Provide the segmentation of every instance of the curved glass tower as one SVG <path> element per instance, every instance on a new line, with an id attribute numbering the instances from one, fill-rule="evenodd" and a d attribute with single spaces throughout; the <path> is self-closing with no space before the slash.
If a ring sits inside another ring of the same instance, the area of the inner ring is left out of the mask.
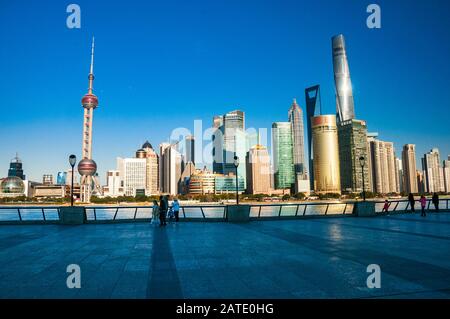
<path id="1" fill-rule="evenodd" d="M 340 34 L 332 38 L 332 44 L 333 64 L 336 95 L 336 100 L 337 118 L 338 122 L 341 122 L 355 118 L 354 109 L 354 104 L 350 74 L 347 58 L 344 35 Z"/>

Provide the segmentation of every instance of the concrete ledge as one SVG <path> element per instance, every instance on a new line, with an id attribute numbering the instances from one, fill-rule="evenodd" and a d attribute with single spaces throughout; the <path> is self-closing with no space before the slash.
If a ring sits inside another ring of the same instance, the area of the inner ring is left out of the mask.
<path id="1" fill-rule="evenodd" d="M 374 202 L 369 202 L 365 201 L 367 202 L 357 202 L 354 204 L 353 213 L 355 216 L 362 217 L 372 217 L 376 216 L 375 207 L 376 203 Z"/>
<path id="2" fill-rule="evenodd" d="M 60 207 L 59 212 L 60 224 L 69 225 L 77 225 L 84 224 L 86 220 L 85 209 L 84 207 L 80 206 L 72 206 L 74 207 L 67 206 L 63 206 L 65 207 Z"/>
<path id="3" fill-rule="evenodd" d="M 250 216 L 250 205 L 230 205 L 228 206 L 227 207 L 227 221 L 230 222 L 237 223 L 244 222 L 248 222 L 250 219 L 249 214 Z"/>

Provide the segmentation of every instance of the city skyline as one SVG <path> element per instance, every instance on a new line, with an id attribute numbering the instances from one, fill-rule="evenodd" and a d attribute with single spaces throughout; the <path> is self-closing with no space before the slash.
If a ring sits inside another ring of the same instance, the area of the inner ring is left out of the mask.
<path id="1" fill-rule="evenodd" d="M 336 34 L 343 33 L 346 39 L 346 48 L 351 70 L 353 89 L 358 118 L 367 121 L 369 132 L 379 132 L 380 139 L 394 142 L 398 158 L 404 144 L 415 144 L 418 163 L 423 154 L 436 147 L 445 158 L 450 152 L 449 129 L 446 125 L 445 109 L 449 99 L 445 79 L 449 73 L 449 67 L 439 61 L 450 52 L 448 45 L 437 36 L 426 39 L 440 53 L 421 70 L 430 78 L 430 71 L 424 71 L 436 63 L 441 69 L 433 74 L 433 86 L 424 80 L 422 90 L 404 89 L 414 81 L 408 78 L 406 37 L 397 56 L 388 52 L 396 47 L 393 43 L 384 41 L 383 36 L 394 37 L 389 31 L 389 22 L 394 23 L 388 11 L 400 13 L 398 5 L 381 2 L 387 21 L 379 31 L 369 30 L 364 26 L 365 14 L 363 5 L 357 8 L 349 3 L 343 7 L 361 15 L 360 27 L 354 32 L 349 24 L 331 23 L 316 32 L 312 50 L 318 56 L 308 64 L 302 61 L 302 56 L 295 57 L 289 54 L 286 61 L 267 60 L 271 54 L 280 58 L 284 49 L 289 46 L 300 49 L 299 44 L 306 35 L 300 28 L 293 28 L 279 41 L 280 48 L 269 53 L 255 55 L 258 61 L 239 73 L 235 84 L 223 65 L 216 65 L 201 49 L 217 53 L 208 43 L 201 44 L 197 53 L 188 52 L 185 62 L 195 62 L 202 76 L 211 75 L 206 68 L 200 68 L 205 63 L 211 68 L 217 67 L 211 91 L 203 95 L 205 82 L 196 76 L 193 82 L 185 87 L 181 85 L 194 69 L 184 68 L 174 84 L 167 85 L 174 69 L 161 67 L 164 72 L 152 72 L 154 80 L 147 82 L 138 67 L 144 60 L 141 52 L 137 61 L 129 61 L 137 51 L 130 49 L 117 66 L 113 63 L 121 49 L 111 50 L 117 41 L 111 40 L 106 30 L 95 24 L 93 14 L 101 14 L 101 9 L 82 1 L 84 27 L 76 31 L 64 29 L 65 10 L 50 9 L 47 16 L 61 19 L 61 31 L 49 31 L 52 36 L 40 44 L 31 39 L 11 39 L 5 26 L 0 33 L 12 43 L 8 51 L 2 51 L 1 71 L 12 76 L 0 83 L 9 92 L 4 102 L 21 111 L 5 113 L 5 124 L 0 129 L 0 133 L 9 138 L 2 145 L 0 160 L 6 168 L 17 151 L 24 164 L 24 169 L 29 179 L 39 181 L 43 174 L 56 174 L 69 168 L 67 157 L 74 152 L 80 160 L 79 137 L 81 133 L 79 96 L 86 91 L 85 83 L 90 37 L 94 34 L 97 38 L 98 61 L 97 66 L 96 90 L 102 98 L 101 110 L 96 117 L 95 157 L 103 185 L 106 171 L 114 169 L 116 156 L 128 156 L 147 140 L 156 145 L 167 140 L 172 129 L 179 127 L 193 128 L 193 120 L 202 119 L 204 130 L 209 126 L 211 116 L 239 109 L 246 113 L 247 127 L 266 128 L 269 132 L 272 123 L 285 120 L 285 114 L 293 98 L 297 98 L 304 112 L 303 89 L 320 83 L 323 114 L 333 114 L 335 108 L 332 60 L 330 50 L 330 38 Z M 262 19 L 267 13 L 263 7 L 262 12 L 255 13 L 254 20 L 256 24 L 246 35 L 262 36 L 256 27 L 279 27 L 283 33 L 287 27 L 284 18 L 289 16 L 287 8 L 279 10 L 283 19 L 276 19 L 264 26 Z M 130 35 L 130 29 L 125 29 L 119 36 L 120 41 L 129 35 L 124 44 L 133 47 L 145 46 L 145 53 L 150 48 L 135 35 Z M 247 63 L 251 52 L 242 53 L 229 49 L 226 62 Z M 42 40 L 42 32 L 57 22 L 49 22 L 35 29 L 36 38 Z M 16 15 L 22 14 L 20 3 L 6 6 Z M 382 60 L 388 58 L 393 60 L 389 65 L 397 64 L 393 70 L 381 66 Z M 35 47 L 31 61 L 24 61 L 28 58 L 27 49 L 32 43 Z M 158 77 L 162 78 L 161 84 L 151 89 L 146 87 Z M 413 4 L 404 14 L 413 15 L 419 4 Z M 257 48 L 268 46 L 267 41 L 256 41 Z M 50 52 L 47 45 L 51 39 L 57 43 Z M 0 13 L 1 25 L 11 19 Z M 439 17 L 436 5 L 428 14 Z M 210 34 L 200 32 L 199 39 L 209 39 Z M 154 64 L 143 64 L 144 71 L 154 68 Z M 28 30 L 16 30 L 13 35 L 27 34 Z M 389 116 L 380 111 L 381 106 L 390 110 Z M 243 25 L 245 15 L 251 13 L 245 11 L 238 24 Z M 247 48 L 241 36 L 236 43 Z M 227 30 L 220 29 L 222 36 L 230 36 Z M 410 112 L 417 119 L 411 126 Z M 260 93 L 270 87 L 275 93 Z M 332 11 L 334 5 L 329 3 L 324 7 Z M 419 49 L 419 57 L 426 58 L 426 54 Z M 287 78 L 283 81 L 277 76 L 278 72 Z M 292 74 L 286 76 L 285 69 L 292 69 Z M 143 35 L 150 30 L 145 28 L 138 35 Z M 417 30 L 424 38 L 428 32 Z M 56 103 L 48 103 L 50 94 Z M 169 46 L 162 51 L 170 50 L 171 45 L 157 38 Z M 153 125 L 146 125 L 145 116 Z M 309 10 L 318 10 L 310 4 Z M 113 29 L 119 26 L 111 21 Z M 201 28 L 203 20 L 195 26 Z M 299 43 L 288 41 L 297 38 Z M 197 91 L 187 92 L 197 86 Z M 131 105 L 137 106 L 131 113 Z M 398 84 L 399 76 L 404 82 Z M 263 78 L 253 83 L 256 77 Z"/>

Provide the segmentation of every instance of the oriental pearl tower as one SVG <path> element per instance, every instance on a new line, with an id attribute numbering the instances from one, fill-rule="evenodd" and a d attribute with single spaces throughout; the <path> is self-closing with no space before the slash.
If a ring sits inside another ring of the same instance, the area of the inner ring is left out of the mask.
<path id="1" fill-rule="evenodd" d="M 92 41 L 91 59 L 90 72 L 88 77 L 89 83 L 88 93 L 84 95 L 81 101 L 84 111 L 82 145 L 82 159 L 78 165 L 78 171 L 81 176 L 80 187 L 81 202 L 89 203 L 93 192 L 101 193 L 101 188 L 98 180 L 95 175 L 97 171 L 97 166 L 95 162 L 92 158 L 92 127 L 94 110 L 98 105 L 98 100 L 97 96 L 93 94 L 93 86 L 94 76 L 93 72 L 94 58 L 94 37 Z"/>

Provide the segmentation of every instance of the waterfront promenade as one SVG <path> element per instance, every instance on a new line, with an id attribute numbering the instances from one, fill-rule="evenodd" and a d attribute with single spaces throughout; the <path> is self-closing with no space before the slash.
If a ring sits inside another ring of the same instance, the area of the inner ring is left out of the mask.
<path id="1" fill-rule="evenodd" d="M 241 224 L 225 223 L 184 222 L 169 225 L 165 228 L 153 227 L 147 222 L 104 224 L 88 224 L 77 226 L 49 225 L 0 225 L 0 298 L 450 298 L 450 213 L 430 213 L 425 219 L 418 214 L 403 214 L 368 218 L 347 216 L 324 218 L 253 221 Z M 366 284 L 368 274 L 365 270 L 369 264 L 378 264 L 381 269 L 381 289 L 369 289 Z M 66 285 L 68 264 L 78 264 L 81 269 L 81 289 L 69 289 Z"/>

